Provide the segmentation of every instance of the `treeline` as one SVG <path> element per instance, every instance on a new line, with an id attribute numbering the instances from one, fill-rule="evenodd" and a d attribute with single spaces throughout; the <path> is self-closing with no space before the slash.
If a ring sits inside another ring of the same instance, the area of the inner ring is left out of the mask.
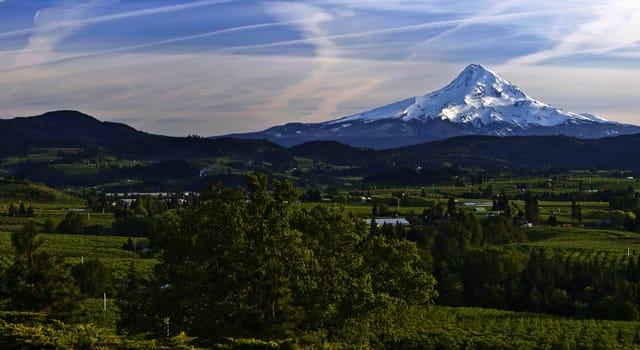
<path id="1" fill-rule="evenodd" d="M 90 213 L 79 211 L 69 211 L 62 220 L 57 222 L 50 218 L 43 223 L 43 231 L 49 233 L 74 234 L 99 235 L 113 235 L 129 237 L 149 237 L 153 230 L 153 218 L 171 209 L 177 209 L 179 205 L 175 197 L 165 199 L 147 195 L 139 196 L 129 205 L 124 204 L 116 198 L 108 199 L 103 193 L 98 196 L 90 196 L 88 200 L 89 208 L 96 211 L 102 210 L 113 213 L 115 220 L 108 226 L 101 224 L 91 224 Z"/>
<path id="2" fill-rule="evenodd" d="M 636 258 L 629 257 L 625 268 L 609 265 L 598 259 L 576 259 L 544 249 L 534 249 L 528 252 L 512 248 L 506 244 L 527 241 L 526 231 L 520 227 L 522 223 L 540 221 L 537 199 L 529 191 L 523 208 L 514 207 L 504 196 L 495 203 L 503 213 L 498 216 L 492 216 L 479 220 L 474 215 L 457 208 L 454 200 L 450 199 L 446 207 L 439 205 L 424 211 L 421 216 L 409 217 L 414 224 L 409 229 L 398 226 L 371 227 L 372 232 L 377 231 L 389 237 L 404 237 L 417 243 L 431 262 L 432 271 L 437 280 L 438 304 L 450 306 L 475 306 L 522 311 L 527 311 L 575 317 L 622 320 L 640 320 L 640 265 Z"/>
<path id="3" fill-rule="evenodd" d="M 92 187 L 107 183 L 115 183 L 123 179 L 144 179 L 145 185 L 121 184 L 121 190 L 134 187 L 139 191 L 143 191 L 147 188 L 153 189 L 170 187 L 172 183 L 179 182 L 176 188 L 183 188 L 198 183 L 198 173 L 200 169 L 194 164 L 182 159 L 151 162 L 128 167 L 121 167 L 118 162 L 110 163 L 97 160 L 88 164 L 80 163 L 67 163 L 63 160 L 57 160 L 62 164 L 73 164 L 93 167 L 95 171 L 89 176 L 83 173 L 66 171 L 55 167 L 50 163 L 26 161 L 16 166 L 16 172 L 23 174 L 33 181 L 42 182 L 54 187 L 65 187 L 69 186 L 76 187 Z"/>
<path id="4" fill-rule="evenodd" d="M 10 217 L 34 217 L 35 213 L 34 209 L 31 204 L 27 206 L 22 202 L 18 203 L 20 204 L 14 203 L 10 203 L 10 204 L 7 210 L 6 215 Z"/>

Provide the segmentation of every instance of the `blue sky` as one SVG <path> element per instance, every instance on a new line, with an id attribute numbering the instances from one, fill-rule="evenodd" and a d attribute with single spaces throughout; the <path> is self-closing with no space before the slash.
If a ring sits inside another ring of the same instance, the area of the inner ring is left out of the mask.
<path id="1" fill-rule="evenodd" d="M 349 0 L 271 1 L 209 0 L 185 1 L 157 0 L 0 0 L 0 117 L 28 116 L 59 109 L 77 109 L 103 120 L 124 122 L 148 132 L 172 135 L 213 135 L 260 130 L 288 122 L 315 122 L 333 119 L 438 89 L 452 80 L 469 63 L 480 63 L 514 83 L 531 96 L 565 110 L 592 113 L 611 120 L 640 125 L 640 4 L 637 0 L 497 1 Z"/>

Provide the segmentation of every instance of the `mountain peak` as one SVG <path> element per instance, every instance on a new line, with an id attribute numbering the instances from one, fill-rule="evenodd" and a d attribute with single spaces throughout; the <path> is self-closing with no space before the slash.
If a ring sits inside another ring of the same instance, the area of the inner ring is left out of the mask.
<path id="1" fill-rule="evenodd" d="M 357 121 L 370 122 L 388 119 L 398 119 L 404 122 L 417 121 L 442 120 L 479 127 L 491 124 L 503 124 L 507 127 L 529 128 L 536 126 L 555 126 L 566 123 L 595 122 L 600 122 L 605 120 L 594 116 L 584 115 L 563 111 L 529 97 L 515 85 L 505 80 L 492 71 L 479 64 L 470 64 L 450 83 L 442 89 L 420 96 L 375 109 L 370 111 L 328 122 L 332 124 Z"/>
<path id="2" fill-rule="evenodd" d="M 486 74 L 488 73 L 494 75 L 496 74 L 487 69 L 483 66 L 479 64 L 470 64 L 459 74 L 462 76 L 472 76 L 476 74 Z"/>
<path id="3" fill-rule="evenodd" d="M 476 82 L 480 81 L 493 82 L 499 80 L 503 80 L 497 74 L 481 65 L 477 64 L 470 64 L 462 71 L 454 81 L 455 82 Z"/>
<path id="4" fill-rule="evenodd" d="M 497 74 L 481 65 L 475 64 L 470 64 L 453 81 L 442 90 L 448 91 L 455 90 L 466 95 L 471 95 L 477 97 L 489 95 L 493 97 L 527 98 L 527 96 L 513 84 L 503 79 Z"/>
<path id="5" fill-rule="evenodd" d="M 498 136 L 521 135 L 568 135 L 583 138 L 595 138 L 640 132 L 640 127 L 610 122 L 594 115 L 573 113 L 561 110 L 528 96 L 516 86 L 480 64 L 470 64 L 461 71 L 456 78 L 443 88 L 423 95 L 409 98 L 364 112 L 325 122 L 311 124 L 295 123 L 273 127 L 262 132 L 233 136 L 253 138 L 265 138 L 279 144 L 288 146 L 314 140 L 333 140 L 353 145 L 376 148 L 386 148 L 465 135 L 491 135 Z"/>

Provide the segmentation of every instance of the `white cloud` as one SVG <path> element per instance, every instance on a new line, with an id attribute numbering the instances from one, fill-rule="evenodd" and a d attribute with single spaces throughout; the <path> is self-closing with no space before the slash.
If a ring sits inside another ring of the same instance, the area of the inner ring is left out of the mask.
<path id="1" fill-rule="evenodd" d="M 94 16 L 85 18 L 79 18 L 74 20 L 68 19 L 63 22 L 52 22 L 47 25 L 47 30 L 55 30 L 62 29 L 66 27 L 74 27 L 90 25 L 130 18 L 175 12 L 190 9 L 227 3 L 236 1 L 238 0 L 200 0 L 181 4 L 162 6 L 111 14 Z M 0 39 L 3 39 L 20 36 L 29 35 L 40 29 L 36 26 L 33 27 L 3 32 L 0 32 Z M 78 1 L 68 0 L 69 5 Z M 83 4 L 79 3 L 75 5 L 81 6 Z"/>
<path id="2" fill-rule="evenodd" d="M 202 0 L 181 4 L 155 7 L 112 14 L 99 14 L 100 10 L 112 5 L 117 4 L 120 0 L 60 0 L 54 2 L 53 6 L 39 10 L 34 14 L 34 27 L 0 33 L 0 39 L 30 34 L 27 44 L 20 53 L 16 55 L 10 69 L 35 66 L 86 55 L 90 56 L 97 53 L 69 55 L 56 54 L 55 50 L 58 45 L 71 35 L 84 27 L 100 23 L 129 18 L 175 12 L 183 10 L 232 2 L 236 0 Z M 205 33 L 205 36 L 234 31 L 234 29 Z M 140 45 L 139 48 L 157 45 L 163 42 L 149 45 Z M 194 39 L 202 36 L 195 35 L 185 39 Z M 254 28 L 261 27 L 261 25 L 245 26 Z M 167 40 L 163 43 L 175 42 L 172 40 Z M 138 47 L 134 45 L 128 49 L 134 49 Z"/>
<path id="3" fill-rule="evenodd" d="M 269 103 L 289 92 L 290 86 L 296 86 L 318 65 L 312 58 L 279 56 L 232 56 L 211 54 L 173 55 L 122 54 L 114 56 L 92 58 L 80 65 L 75 62 L 63 62 L 53 66 L 8 72 L 0 82 L 0 112 L 1 116 L 34 115 L 50 110 L 63 109 L 78 109 L 106 120 L 129 120 L 137 128 L 158 133 L 180 135 L 199 134 L 204 136 L 262 129 L 277 124 L 293 121 L 311 122 L 340 117 L 355 111 L 420 93 L 448 81 L 447 76 L 459 68 L 445 65 L 449 69 L 436 69 L 419 77 L 414 74 L 423 65 L 416 63 L 390 63 L 361 60 L 337 59 L 325 70 L 323 78 L 315 81 L 317 85 L 308 89 L 309 95 L 292 96 L 289 105 L 276 105 Z M 383 82 L 388 89 L 367 90 L 367 81 Z M 317 108 L 330 103 L 329 114 L 318 113 Z M 310 99 L 319 98 L 319 103 L 306 104 L 305 97 Z M 347 81 L 351 91 L 342 87 L 341 81 Z M 182 119 L 180 126 L 166 123 Z M 314 112 L 306 115 L 300 111 L 309 108 Z M 9 89 L 13 85 L 18 88 Z"/>
<path id="4" fill-rule="evenodd" d="M 79 20 L 93 15 L 95 8 L 101 6 L 106 1 L 96 0 L 92 0 L 88 2 L 64 1 L 56 3 L 55 6 L 38 10 L 34 17 L 34 30 L 28 41 L 28 45 L 15 57 L 14 66 L 31 65 L 46 62 L 51 59 L 51 55 L 58 44 L 83 25 L 77 24 Z"/>
<path id="5" fill-rule="evenodd" d="M 574 56 L 592 56 L 608 54 L 617 50 L 640 46 L 640 4 L 635 0 L 608 0 L 598 2 L 599 6 L 589 8 L 588 18 L 583 23 L 577 23 L 575 27 L 569 28 L 555 37 L 555 42 L 552 48 L 536 52 L 513 60 L 512 64 L 535 64 L 544 62 L 549 60 L 567 58 Z"/>
<path id="6" fill-rule="evenodd" d="M 336 106 L 340 99 L 331 94 L 319 94 L 316 88 L 325 81 L 335 62 L 333 58 L 340 55 L 341 51 L 340 47 L 334 43 L 326 28 L 328 23 L 333 20 L 333 16 L 322 9 L 308 4 L 284 2 L 271 2 L 264 5 L 267 12 L 280 22 L 293 21 L 297 23 L 296 27 L 301 33 L 304 40 L 312 39 L 315 50 L 312 68 L 302 80 L 295 84 L 288 87 L 273 99 L 269 104 L 269 108 L 275 109 L 282 108 L 290 108 L 296 105 L 298 100 L 310 101 L 310 97 L 317 104 L 311 111 L 312 115 L 335 113 Z M 336 92 L 343 91 L 347 82 L 343 80 L 342 89 L 336 87 L 339 91 L 333 90 Z"/>
<path id="7" fill-rule="evenodd" d="M 529 95 L 535 98 L 560 108 L 579 113 L 590 113 L 602 116 L 607 119 L 640 125 L 640 106 L 633 102 L 640 94 L 640 87 L 637 83 L 638 79 L 637 70 L 626 68 L 594 67 L 589 68 L 579 67 L 537 65 L 524 67 L 520 65 L 504 64 L 492 68 L 505 78 L 515 83 Z"/>
<path id="8" fill-rule="evenodd" d="M 266 23 L 233 27 L 202 33 L 143 43 L 123 46 L 83 53 L 72 53 L 61 55 L 53 55 L 47 60 L 40 61 L 35 63 L 27 64 L 27 63 L 5 69 L 0 69 L 0 73 L 5 72 L 28 69 L 70 61 L 85 59 L 93 57 L 142 49 L 198 39 L 226 34 L 235 32 L 248 31 L 294 24 L 298 21 L 291 21 L 287 22 Z M 0 51 L 0 61 L 9 54 L 14 53 L 19 53 L 23 50 L 11 50 L 9 51 Z"/>
<path id="9" fill-rule="evenodd" d="M 104 57 L 93 57 L 80 64 L 76 62 L 63 62 L 50 66 L 5 73 L 0 81 L 0 116 L 33 115 L 56 109 L 78 109 L 105 120 L 125 121 L 140 129 L 156 133 L 178 135 L 199 134 L 205 136 L 259 130 L 275 125 L 294 121 L 317 122 L 349 115 L 440 88 L 454 78 L 465 65 L 436 62 L 395 62 L 361 59 L 335 58 L 313 82 L 305 87 L 306 94 L 290 95 L 292 86 L 300 86 L 318 66 L 318 61 L 311 57 L 227 55 L 217 53 L 168 55 L 123 53 Z M 636 101 L 639 94 L 636 75 L 627 70 L 533 67 L 524 70 L 519 66 L 502 65 L 490 68 L 517 84 L 531 96 L 571 111 L 595 113 L 612 120 L 640 123 L 635 117 L 640 114 Z M 287 103 L 275 104 L 270 102 L 284 97 Z"/>
<path id="10" fill-rule="evenodd" d="M 318 6 L 336 6 L 346 8 L 366 10 L 395 11 L 421 13 L 457 13 L 461 14 L 468 13 L 473 13 L 481 10 L 487 6 L 481 1 L 461 1 L 439 0 L 395 0 L 391 1 L 387 0 L 317 0 L 312 2 Z"/>

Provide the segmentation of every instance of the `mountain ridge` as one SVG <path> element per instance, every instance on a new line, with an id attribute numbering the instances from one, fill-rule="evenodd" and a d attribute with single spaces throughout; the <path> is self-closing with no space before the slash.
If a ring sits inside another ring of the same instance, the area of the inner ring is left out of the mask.
<path id="1" fill-rule="evenodd" d="M 640 172 L 640 165 L 633 161 L 633 155 L 640 146 L 640 134 L 592 139 L 582 139 L 566 136 L 513 136 L 503 137 L 480 135 L 460 136 L 403 147 L 381 150 L 355 147 L 335 141 L 314 141 L 286 148 L 268 141 L 226 138 L 176 137 L 148 134 L 134 129 L 124 124 L 114 123 L 116 128 L 130 133 L 131 139 L 113 136 L 109 130 L 114 126 L 78 112 L 63 112 L 28 118 L 16 118 L 0 122 L 0 133 L 10 138 L 0 138 L 0 144 L 13 145 L 8 148 L 0 147 L 0 175 L 23 174 L 29 178 L 59 188 L 89 186 L 106 186 L 110 189 L 156 191 L 171 189 L 190 190 L 201 189 L 216 178 L 239 186 L 245 173 L 255 171 L 273 173 L 288 177 L 293 176 L 300 185 L 316 186 L 320 183 L 329 184 L 344 176 L 350 184 L 355 178 L 362 178 L 363 183 L 380 184 L 429 184 L 435 181 L 449 181 L 452 176 L 465 176 L 471 168 L 480 174 L 549 174 L 571 169 L 589 169 L 630 170 L 634 176 Z M 90 133 L 81 136 L 83 125 L 94 125 Z M 453 125 L 450 121 L 438 120 L 443 125 Z M 121 166 L 121 161 L 134 166 Z M 69 139 L 76 131 L 78 137 Z M 30 129 L 24 125 L 36 125 Z M 70 146 L 78 149 L 65 150 Z"/>
<path id="2" fill-rule="evenodd" d="M 51 144 L 55 144 L 59 147 L 72 147 L 79 145 L 105 146 L 133 141 L 150 134 L 139 131 L 125 124 L 101 121 L 81 112 L 70 110 L 60 110 L 45 113 L 41 115 L 30 117 L 18 117 L 11 119 L 0 119 L 0 145 L 3 149 L 19 147 L 42 147 Z"/>
<path id="3" fill-rule="evenodd" d="M 127 154 L 131 156 L 148 157 L 156 160 L 161 159 L 173 159 L 188 158 L 211 154 L 243 154 L 251 150 L 260 150 L 260 153 L 278 152 L 280 147 L 272 143 L 259 140 L 245 140 L 222 138 L 214 140 L 200 137 L 175 137 L 153 134 L 138 130 L 126 124 L 99 120 L 82 112 L 71 110 L 54 111 L 31 117 L 17 117 L 10 119 L 0 119 L 0 155 L 25 153 L 31 148 L 46 148 L 50 147 L 65 148 L 94 148 L 105 147 L 123 154 Z"/>

